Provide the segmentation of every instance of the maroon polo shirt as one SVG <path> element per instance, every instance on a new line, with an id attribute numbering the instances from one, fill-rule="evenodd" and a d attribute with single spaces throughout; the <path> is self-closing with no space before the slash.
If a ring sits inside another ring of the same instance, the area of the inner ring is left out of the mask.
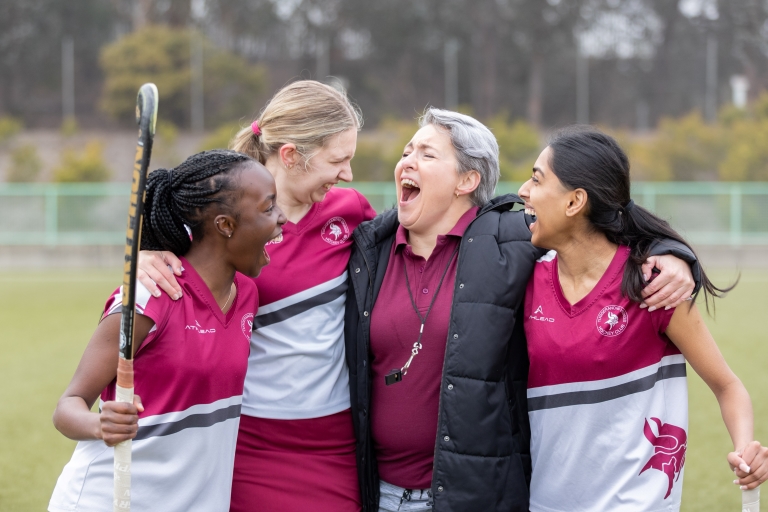
<path id="1" fill-rule="evenodd" d="M 407 239 L 407 231 L 402 225 L 398 228 L 383 282 L 372 312 L 370 340 L 372 379 L 372 400 L 371 415 L 373 440 L 381 479 L 391 484 L 410 489 L 425 489 L 431 486 L 438 417 L 439 396 L 457 265 L 458 253 L 449 261 L 470 222 L 477 216 L 478 207 L 473 207 L 463 215 L 448 234 L 438 236 L 436 245 L 428 260 L 413 253 Z M 426 314 L 446 265 L 448 269 L 426 322 L 421 340 L 422 348 L 412 362 L 408 371 L 401 382 L 386 387 L 384 378 L 392 369 L 401 368 L 410 356 L 413 345 L 418 339 L 421 322 L 413 308 L 406 283 L 406 270 L 415 303 L 422 317 Z"/>

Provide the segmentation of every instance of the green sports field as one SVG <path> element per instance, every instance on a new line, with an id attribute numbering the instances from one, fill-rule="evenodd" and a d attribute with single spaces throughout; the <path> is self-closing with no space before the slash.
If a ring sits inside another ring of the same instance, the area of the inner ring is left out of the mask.
<path id="1" fill-rule="evenodd" d="M 110 271 L 97 271 L 87 274 L 83 271 L 39 272 L 0 272 L 0 511 L 39 511 L 45 509 L 58 474 L 70 456 L 75 444 L 59 435 L 52 425 L 51 416 L 59 395 L 63 391 L 96 324 L 106 297 L 121 281 L 121 269 Z M 740 284 L 727 299 L 718 303 L 716 320 L 710 319 L 710 326 L 731 366 L 742 379 L 751 393 L 755 409 L 757 438 L 768 442 L 768 337 L 764 320 L 768 321 L 768 303 L 764 297 L 768 285 L 768 271 L 749 271 L 744 273 Z M 715 399 L 699 378 L 689 370 L 690 402 L 690 428 L 684 490 L 683 511 L 739 511 L 740 493 L 731 482 L 733 478 L 725 461 L 731 443 L 721 420 Z M 733 273 L 719 272 L 713 275 L 721 284 L 734 277 Z"/>

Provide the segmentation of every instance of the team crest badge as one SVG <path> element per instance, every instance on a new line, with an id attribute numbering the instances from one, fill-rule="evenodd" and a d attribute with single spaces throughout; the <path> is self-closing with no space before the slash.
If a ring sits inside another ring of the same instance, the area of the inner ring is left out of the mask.
<path id="1" fill-rule="evenodd" d="M 596 321 L 597 330 L 604 336 L 613 337 L 617 336 L 625 330 L 628 324 L 628 316 L 626 311 L 623 307 L 616 305 L 609 305 L 602 309 L 598 315 Z"/>
<path id="2" fill-rule="evenodd" d="M 251 337 L 251 333 L 253 329 L 253 317 L 254 317 L 253 313 L 247 313 L 242 317 L 241 324 L 241 328 L 243 333 L 249 341 Z"/>
<path id="3" fill-rule="evenodd" d="M 346 222 L 342 217 L 333 217 L 325 224 L 321 230 L 321 236 L 323 240 L 332 245 L 339 245 L 349 240 L 350 232 Z"/>

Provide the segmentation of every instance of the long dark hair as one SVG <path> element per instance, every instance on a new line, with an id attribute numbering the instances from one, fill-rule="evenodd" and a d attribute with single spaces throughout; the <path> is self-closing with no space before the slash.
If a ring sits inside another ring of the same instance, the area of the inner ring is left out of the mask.
<path id="1" fill-rule="evenodd" d="M 642 290 L 647 284 L 643 278 L 641 267 L 648 257 L 653 242 L 669 239 L 691 246 L 667 222 L 631 201 L 630 186 L 630 163 L 624 151 L 613 138 L 589 126 L 572 126 L 557 132 L 548 143 L 551 150 L 550 167 L 564 185 L 571 190 L 579 188 L 584 189 L 588 196 L 588 220 L 594 229 L 604 234 L 610 242 L 630 247 L 629 263 L 625 269 L 622 282 L 622 293 L 633 301 L 642 302 Z M 701 288 L 695 292 L 694 299 L 702 289 L 705 294 L 705 303 L 708 311 L 710 297 L 721 297 L 736 285 L 718 289 L 701 270 Z"/>
<path id="2" fill-rule="evenodd" d="M 244 162 L 256 162 L 246 155 L 228 150 L 214 150 L 199 153 L 189 157 L 177 167 L 172 169 L 157 169 L 150 173 L 147 179 L 144 215 L 142 227 L 141 249 L 146 250 L 168 250 L 179 256 L 185 254 L 191 248 L 192 240 L 199 241 L 203 238 L 204 232 L 202 221 L 206 218 L 209 205 L 218 203 L 222 212 L 233 214 L 237 220 L 237 213 L 232 210 L 238 187 L 234 174 Z"/>

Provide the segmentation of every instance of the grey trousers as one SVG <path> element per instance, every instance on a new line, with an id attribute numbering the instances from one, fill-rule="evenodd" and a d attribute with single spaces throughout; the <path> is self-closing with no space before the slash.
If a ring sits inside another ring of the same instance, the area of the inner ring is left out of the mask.
<path id="1" fill-rule="evenodd" d="M 380 484 L 380 495 L 379 512 L 431 512 L 433 508 L 432 503 L 432 495 L 430 489 L 406 489 L 381 481 Z"/>

